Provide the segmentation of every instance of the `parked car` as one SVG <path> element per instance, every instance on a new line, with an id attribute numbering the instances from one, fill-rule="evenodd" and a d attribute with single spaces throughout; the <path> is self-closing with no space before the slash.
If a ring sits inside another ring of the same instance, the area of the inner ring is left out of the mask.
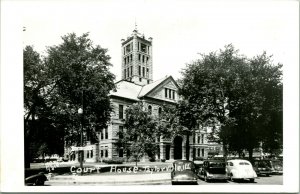
<path id="1" fill-rule="evenodd" d="M 25 185 L 30 186 L 40 186 L 44 185 L 44 183 L 47 179 L 47 178 L 44 174 L 44 172 L 34 173 L 36 174 L 29 173 L 25 171 Z"/>
<path id="2" fill-rule="evenodd" d="M 263 175 L 268 176 L 274 173 L 274 171 L 275 171 L 273 167 L 272 162 L 271 160 L 255 160 L 251 163 L 253 164 L 253 168 L 258 176 Z"/>
<path id="3" fill-rule="evenodd" d="M 198 172 L 198 176 L 206 181 L 206 182 L 210 180 L 227 180 L 228 178 L 226 172 L 226 165 L 225 160 L 215 160 L 211 159 L 213 160 L 207 160 L 203 162 L 203 166 Z"/>
<path id="4" fill-rule="evenodd" d="M 254 182 L 254 180 L 257 176 L 257 175 L 252 166 L 250 162 L 246 160 L 240 159 L 234 159 L 232 160 L 228 160 L 226 163 L 226 169 L 227 175 L 230 179 L 232 181 L 240 179 L 248 179 L 251 181 L 249 182 Z"/>
<path id="5" fill-rule="evenodd" d="M 197 171 L 195 165 L 192 161 L 184 160 L 178 160 L 173 162 L 173 169 L 171 172 L 171 179 L 172 185 L 180 183 L 187 184 L 197 184 L 197 180 L 198 178 L 196 172 Z"/>
<path id="6" fill-rule="evenodd" d="M 283 162 L 280 160 L 272 160 L 272 163 L 274 170 L 273 174 L 283 174 Z"/>

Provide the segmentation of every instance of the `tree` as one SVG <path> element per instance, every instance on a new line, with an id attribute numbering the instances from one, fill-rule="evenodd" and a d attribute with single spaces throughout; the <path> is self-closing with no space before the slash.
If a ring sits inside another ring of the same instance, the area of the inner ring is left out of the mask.
<path id="1" fill-rule="evenodd" d="M 78 144 L 80 136 L 78 132 L 80 118 L 78 118 L 77 111 L 80 107 L 84 109 L 83 123 L 86 134 L 85 138 L 93 143 L 96 141 L 96 132 L 105 127 L 110 118 L 110 113 L 112 109 L 110 105 L 110 101 L 108 95 L 110 91 L 114 89 L 114 80 L 115 76 L 109 71 L 110 64 L 109 62 L 110 58 L 107 54 L 107 49 L 103 49 L 99 45 L 93 46 L 93 42 L 88 37 L 89 33 L 86 33 L 81 36 L 77 37 L 75 33 L 71 33 L 62 37 L 63 43 L 57 46 L 52 46 L 47 49 L 48 56 L 44 59 L 48 69 L 49 76 L 56 90 L 55 89 L 57 95 L 52 95 L 50 100 L 52 109 L 58 117 L 57 119 L 62 119 L 61 123 L 65 123 L 61 127 L 66 129 L 65 139 L 68 145 Z"/>
<path id="2" fill-rule="evenodd" d="M 126 116 L 125 118 L 125 122 L 124 126 L 126 130 L 123 134 L 123 138 L 121 140 L 121 145 L 126 149 L 124 150 L 129 150 L 130 154 L 136 162 L 143 156 L 147 154 L 150 158 L 155 156 L 156 146 L 155 141 L 156 143 L 157 123 L 153 117 L 144 107 L 142 103 L 136 103 L 127 108 L 125 112 Z"/>
<path id="3" fill-rule="evenodd" d="M 263 139 L 262 131 L 266 130 L 265 127 L 271 123 L 266 121 L 262 126 L 262 122 L 267 120 L 262 116 L 270 114 L 270 109 L 274 104 L 266 108 L 270 97 L 266 95 L 267 88 L 274 87 L 274 92 L 278 90 L 274 86 L 280 86 L 281 65 L 277 65 L 271 64 L 270 58 L 264 53 L 253 59 L 248 59 L 237 52 L 232 45 L 227 45 L 224 50 L 220 50 L 220 53 L 212 52 L 207 55 L 202 54 L 202 58 L 188 65 L 182 72 L 183 77 L 181 81 L 182 85 L 179 91 L 185 101 L 191 108 L 183 112 L 190 114 L 193 119 L 207 126 L 213 126 L 213 132 L 210 137 L 213 139 L 222 143 L 226 155 L 227 149 L 241 153 L 246 148 L 249 152 L 250 157 L 252 157 L 252 151 Z M 278 99 L 278 95 L 274 98 Z"/>
<path id="4" fill-rule="evenodd" d="M 65 141 L 67 146 L 74 145 L 79 145 L 80 139 L 80 119 L 77 111 L 80 107 L 84 109 L 83 125 L 85 129 L 86 139 L 94 143 L 97 139 L 96 132 L 100 129 L 105 127 L 107 122 L 110 118 L 111 107 L 108 95 L 110 91 L 114 89 L 114 76 L 109 70 L 110 64 L 109 62 L 110 58 L 107 54 L 107 49 L 103 49 L 99 45 L 93 46 L 93 42 L 88 37 L 88 33 L 78 37 L 73 33 L 61 37 L 63 42 L 56 46 L 48 47 L 46 56 L 42 57 L 30 47 L 26 47 L 24 51 L 24 103 L 25 113 L 24 117 L 25 123 L 25 133 L 28 140 L 25 144 L 25 149 L 33 146 L 27 145 L 27 142 L 37 145 L 35 150 L 31 150 L 37 153 L 43 150 L 49 154 L 57 153 L 62 154 Z"/>

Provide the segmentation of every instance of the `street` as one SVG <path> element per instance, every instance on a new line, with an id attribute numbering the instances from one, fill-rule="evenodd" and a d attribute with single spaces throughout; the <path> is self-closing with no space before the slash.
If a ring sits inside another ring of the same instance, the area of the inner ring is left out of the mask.
<path id="1" fill-rule="evenodd" d="M 68 185 L 68 186 L 72 185 L 76 186 L 83 185 L 87 186 L 108 185 L 171 185 L 171 179 L 152 180 L 146 181 L 133 181 L 134 177 L 132 177 L 133 179 L 126 182 L 110 181 L 108 179 L 108 182 L 103 181 L 95 182 L 97 181 L 91 182 L 76 182 L 76 183 L 69 180 L 68 179 L 59 181 L 47 181 L 45 182 L 45 186 L 63 186 Z M 256 185 L 282 185 L 283 183 L 283 176 L 281 175 L 272 175 L 274 176 L 264 177 L 258 177 L 256 178 L 254 183 L 250 183 L 248 180 L 238 181 L 228 181 L 224 182 L 216 181 L 205 182 L 204 180 L 198 179 L 198 185 L 238 185 L 242 184 L 249 185 L 249 184 Z M 86 176 L 87 179 L 92 179 L 97 178 L 94 176 Z M 161 176 L 168 177 L 168 173 L 161 173 Z M 145 174 L 142 176 L 150 176 L 146 174 Z M 121 175 L 115 175 L 118 176 L 123 176 Z M 102 175 L 100 176 L 104 176 L 106 175 Z"/>

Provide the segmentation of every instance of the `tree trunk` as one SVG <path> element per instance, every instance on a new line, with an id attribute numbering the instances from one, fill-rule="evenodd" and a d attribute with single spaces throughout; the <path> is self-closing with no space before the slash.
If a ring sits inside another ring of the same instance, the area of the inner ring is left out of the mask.
<path id="1" fill-rule="evenodd" d="M 248 150 L 249 154 L 249 161 L 252 162 L 253 160 L 253 148 L 249 148 Z"/>
<path id="2" fill-rule="evenodd" d="M 223 141 L 223 156 L 225 160 L 226 161 L 227 161 L 227 157 L 228 153 L 227 148 L 225 143 Z"/>

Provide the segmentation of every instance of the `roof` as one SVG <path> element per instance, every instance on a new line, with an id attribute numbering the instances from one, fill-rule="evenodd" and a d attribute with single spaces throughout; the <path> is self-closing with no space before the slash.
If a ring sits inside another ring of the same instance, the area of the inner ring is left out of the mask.
<path id="1" fill-rule="evenodd" d="M 115 96 L 129 99 L 137 101 L 139 101 L 139 97 L 140 98 L 145 96 L 165 82 L 168 79 L 170 79 L 174 81 L 176 85 L 178 85 L 177 84 L 172 77 L 173 76 L 167 76 L 163 78 L 162 78 L 151 83 L 143 86 L 139 85 L 129 81 L 123 80 L 116 82 L 116 91 L 111 91 L 109 95 L 111 96 Z"/>
<path id="2" fill-rule="evenodd" d="M 116 83 L 116 91 L 111 91 L 109 95 L 112 96 L 117 96 L 134 100 L 138 101 L 138 95 L 140 92 L 142 88 L 142 86 L 136 84 L 128 81 L 122 80 Z"/>
<path id="3" fill-rule="evenodd" d="M 170 77 L 164 77 L 149 84 L 144 86 L 143 87 L 138 96 L 138 97 L 142 97 L 149 93 L 151 91 L 159 85 L 164 81 Z"/>

